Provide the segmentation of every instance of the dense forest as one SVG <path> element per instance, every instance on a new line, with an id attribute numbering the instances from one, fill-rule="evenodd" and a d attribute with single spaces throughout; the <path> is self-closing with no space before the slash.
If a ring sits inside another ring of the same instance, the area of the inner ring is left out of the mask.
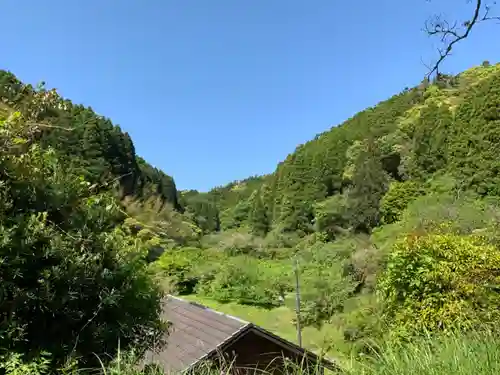
<path id="1" fill-rule="evenodd" d="M 130 136 L 108 119 L 43 87 L 23 84 L 12 73 L 0 70 L 0 363 L 0 373 L 13 374 L 71 373 L 101 366 L 112 366 L 119 350 L 132 356 L 160 339 L 166 323 L 160 320 L 160 299 L 169 292 L 212 305 L 223 311 L 233 309 L 279 320 L 266 327 L 294 341 L 293 258 L 300 264 L 301 316 L 306 346 L 346 362 L 349 357 L 361 362 L 381 351 L 385 344 L 406 345 L 424 335 L 463 334 L 494 331 L 500 308 L 500 64 L 485 63 L 456 75 L 440 74 L 365 110 L 298 147 L 279 164 L 273 174 L 252 177 L 204 192 L 176 190 L 174 179 L 137 156 Z"/>

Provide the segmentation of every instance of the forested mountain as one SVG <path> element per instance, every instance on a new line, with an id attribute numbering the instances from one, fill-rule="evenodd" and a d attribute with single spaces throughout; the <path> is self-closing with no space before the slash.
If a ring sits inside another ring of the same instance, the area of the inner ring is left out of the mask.
<path id="1" fill-rule="evenodd" d="M 343 123 L 317 136 L 311 141 L 299 146 L 278 165 L 274 173 L 264 176 L 257 176 L 212 189 L 207 193 L 192 191 L 177 192 L 173 178 L 149 164 L 137 155 L 131 137 L 106 118 L 97 114 L 93 110 L 59 97 L 55 90 L 49 90 L 44 109 L 32 114 L 34 121 L 50 123 L 39 136 L 41 145 L 55 147 L 86 179 L 100 187 L 119 187 L 121 195 L 145 199 L 156 196 L 180 212 L 187 211 L 197 226 L 205 233 L 256 225 L 255 231 L 264 234 L 272 230 L 297 234 L 302 237 L 326 226 L 330 232 L 334 229 L 325 210 L 333 205 L 345 205 L 345 211 L 364 210 L 361 197 L 356 198 L 356 189 L 362 196 L 371 195 L 362 190 L 378 187 L 363 187 L 353 183 L 356 179 L 370 185 L 372 178 L 379 179 L 380 195 L 391 181 L 424 180 L 434 173 L 445 171 L 460 175 L 461 187 L 472 187 L 486 194 L 495 189 L 495 171 L 489 170 L 489 163 L 479 168 L 463 154 L 464 135 L 469 133 L 471 111 L 475 114 L 476 108 L 468 108 L 471 98 L 486 97 L 495 85 L 496 67 L 486 65 L 455 76 L 440 75 L 431 82 L 424 81 L 417 87 L 409 89 L 357 114 Z M 10 72 L 0 71 L 0 95 L 5 106 L 30 111 L 35 105 L 32 100 L 37 88 L 23 84 Z M 355 227 L 366 230 L 378 224 L 380 219 L 368 216 L 359 220 L 342 214 L 341 227 Z M 481 147 L 481 154 L 487 160 L 496 153 L 493 148 L 486 152 L 485 140 L 468 140 L 466 148 Z M 494 121 L 488 116 L 478 125 L 486 128 Z M 365 161 L 375 163 L 370 168 L 363 168 Z M 437 131 L 441 134 L 438 141 L 432 134 Z M 371 173 L 379 167 L 380 173 Z"/>
<path id="2" fill-rule="evenodd" d="M 499 150 L 495 136 L 498 117 L 497 89 L 499 81 L 498 67 L 485 62 L 482 67 L 477 67 L 456 76 L 440 74 L 431 82 L 425 80 L 417 87 L 409 89 L 357 114 L 343 123 L 317 136 L 311 141 L 299 146 L 279 164 L 273 174 L 233 183 L 202 194 L 191 192 L 185 203 L 189 207 L 189 200 L 194 197 L 216 205 L 211 214 L 220 216 L 222 230 L 245 225 L 252 226 L 252 215 L 261 218 L 258 222 L 266 231 L 275 230 L 298 233 L 300 237 L 318 230 L 332 231 L 336 225 L 347 228 L 353 227 L 367 231 L 381 223 L 382 218 L 376 212 L 368 213 L 364 206 L 379 202 L 391 182 L 418 181 L 423 183 L 435 174 L 447 173 L 456 177 L 461 189 L 471 188 L 483 195 L 498 194 L 495 156 Z M 207 222 L 220 219 L 206 217 Z M 333 218 L 332 208 L 339 217 Z M 362 202 L 372 198 L 374 202 Z"/>
<path id="3" fill-rule="evenodd" d="M 92 108 L 74 104 L 69 100 L 60 97 L 55 90 L 50 90 L 43 98 L 43 102 L 39 103 L 35 100 L 37 91 L 45 91 L 43 87 L 34 88 L 19 81 L 12 73 L 0 69 L 0 96 L 3 106 L 29 114 L 31 122 L 51 125 L 42 127 L 42 132 L 38 135 L 40 143 L 43 147 L 53 147 L 58 150 L 60 157 L 68 161 L 85 179 L 99 187 L 108 189 L 118 184 L 122 195 L 139 197 L 143 199 L 156 195 L 163 201 L 172 204 L 175 208 L 180 209 L 177 197 L 177 191 L 173 178 L 153 167 L 136 155 L 133 143 L 129 135 L 108 119 L 95 113 Z"/>

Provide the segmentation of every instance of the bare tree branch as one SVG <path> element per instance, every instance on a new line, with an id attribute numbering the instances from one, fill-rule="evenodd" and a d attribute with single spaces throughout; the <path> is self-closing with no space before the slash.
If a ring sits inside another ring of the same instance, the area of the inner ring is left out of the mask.
<path id="1" fill-rule="evenodd" d="M 439 57 L 435 63 L 428 67 L 429 71 L 426 77 L 428 78 L 435 73 L 439 76 L 439 70 L 440 66 L 445 59 L 450 56 L 455 45 L 468 37 L 475 26 L 480 23 L 493 20 L 500 21 L 500 16 L 490 16 L 491 7 L 497 4 L 495 0 L 490 4 L 485 4 L 483 0 L 468 0 L 468 2 L 475 2 L 473 14 L 469 19 L 461 22 L 455 21 L 451 23 L 446 20 L 442 20 L 440 15 L 438 15 L 427 21 L 425 25 L 425 32 L 430 36 L 439 38 L 444 47 L 438 49 Z"/>

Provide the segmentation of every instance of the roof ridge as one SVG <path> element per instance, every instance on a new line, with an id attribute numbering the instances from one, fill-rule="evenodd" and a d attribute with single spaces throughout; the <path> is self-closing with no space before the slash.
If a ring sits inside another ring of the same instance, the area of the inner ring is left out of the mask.
<path id="1" fill-rule="evenodd" d="M 191 301 L 172 295 L 168 294 L 167 297 L 175 299 L 181 302 L 183 302 L 202 309 L 207 310 L 218 315 L 230 318 L 244 324 L 247 326 L 252 324 L 251 322 L 244 320 L 235 316 L 218 311 L 211 308 L 195 301 Z"/>
<path id="2" fill-rule="evenodd" d="M 299 346 L 298 344 L 283 337 L 271 331 L 253 323 L 241 319 L 234 316 L 217 311 L 195 301 L 191 301 L 178 297 L 171 295 L 167 296 L 177 300 L 212 312 L 219 315 L 231 318 L 235 320 L 245 324 L 245 325 L 240 328 L 229 336 L 218 345 L 212 352 L 217 350 L 221 346 L 228 342 L 233 338 L 242 332 L 243 330 L 253 328 L 278 340 L 289 345 L 302 352 L 312 354 L 317 357 L 327 361 L 336 362 L 336 359 L 330 358 L 323 353 L 321 354 L 317 354 L 313 351 L 304 347 Z M 212 353 L 208 353 L 199 360 L 207 356 Z"/>

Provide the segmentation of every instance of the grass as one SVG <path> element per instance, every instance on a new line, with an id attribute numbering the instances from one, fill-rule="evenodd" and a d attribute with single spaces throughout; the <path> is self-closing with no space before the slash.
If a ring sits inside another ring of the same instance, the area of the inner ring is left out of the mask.
<path id="1" fill-rule="evenodd" d="M 347 373 L 351 375 L 403 375 L 409 374 L 422 375 L 487 375 L 500 374 L 500 338 L 494 333 L 473 333 L 468 335 L 462 334 L 447 336 L 424 338 L 403 346 L 386 346 L 383 350 L 381 355 L 364 364 L 354 362 Z"/>

